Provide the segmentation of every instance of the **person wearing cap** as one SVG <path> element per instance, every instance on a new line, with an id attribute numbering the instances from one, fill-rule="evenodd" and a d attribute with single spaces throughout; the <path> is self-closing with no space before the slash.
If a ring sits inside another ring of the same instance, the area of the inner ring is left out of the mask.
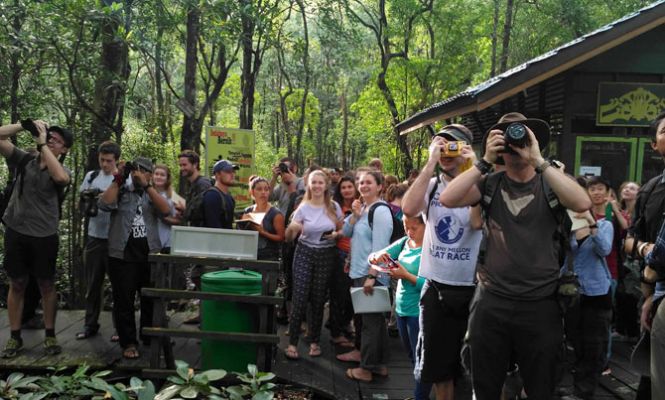
<path id="1" fill-rule="evenodd" d="M 471 207 L 467 206 L 460 208 L 445 207 L 439 201 L 439 196 L 447 191 L 450 184 L 456 180 L 469 160 L 475 161 L 475 154 L 471 147 L 474 135 L 466 126 L 454 124 L 443 127 L 433 138 L 429 147 L 429 160 L 402 199 L 402 211 L 409 218 L 423 213 L 426 217 L 426 223 L 419 276 L 426 279 L 421 295 L 420 306 L 420 327 L 416 354 L 415 379 L 425 385 L 433 383 L 437 400 L 452 399 L 454 395 L 454 380 L 462 374 L 460 353 L 469 315 L 468 307 L 475 289 L 474 276 L 482 232 L 471 227 Z M 447 150 L 450 144 L 459 146 L 461 141 L 461 153 L 450 154 Z M 420 393 L 417 398 L 429 398 L 429 393 Z"/>
<path id="2" fill-rule="evenodd" d="M 477 267 L 478 288 L 472 303 L 468 329 L 474 393 L 479 400 L 496 399 L 500 397 L 507 367 L 512 357 L 516 360 L 524 382 L 525 391 L 529 398 L 546 400 L 552 398 L 555 386 L 557 358 L 563 338 L 562 314 L 556 297 L 560 271 L 558 230 L 559 222 L 554 213 L 561 215 L 567 208 L 579 213 L 589 210 L 592 203 L 583 188 L 540 155 L 549 142 L 549 126 L 542 120 L 528 119 L 520 113 L 505 114 L 484 136 L 484 156 L 451 183 L 438 200 L 446 207 L 458 207 L 481 203 L 485 213 L 485 253 L 483 263 Z M 551 208 L 545 188 L 545 183 L 558 199 L 556 209 Z M 511 140 L 524 134 L 520 145 L 508 143 L 504 133 L 512 135 Z M 504 171 L 489 174 L 494 163 L 504 163 Z M 485 189 L 488 181 L 496 182 L 494 194 Z"/>
<path id="3" fill-rule="evenodd" d="M 231 229 L 234 218 L 235 202 L 229 191 L 230 187 L 235 184 L 235 172 L 240 168 L 227 160 L 223 159 L 216 162 L 213 167 L 213 173 L 215 180 L 215 184 L 203 194 L 204 227 L 215 228 Z"/>
<path id="4" fill-rule="evenodd" d="M 139 358 L 134 306 L 136 296 L 140 294 L 140 289 L 150 282 L 150 265 L 147 254 L 160 252 L 161 242 L 158 229 L 158 217 L 169 215 L 170 209 L 168 202 L 153 186 L 151 182 L 153 167 L 152 160 L 139 156 L 133 163 L 121 163 L 110 185 L 102 194 L 98 202 L 100 210 L 111 212 L 108 239 L 108 270 L 112 288 L 114 306 L 113 316 L 122 349 L 122 356 L 129 359 Z M 140 319 L 141 327 L 152 325 L 152 302 L 146 299 L 141 299 L 141 312 Z M 144 345 L 148 342 L 148 338 L 143 338 Z"/>
<path id="5" fill-rule="evenodd" d="M 45 333 L 44 349 L 48 355 L 60 353 L 61 349 L 55 336 L 56 300 L 55 273 L 59 241 L 58 226 L 60 215 L 60 203 L 65 194 L 64 190 L 70 182 L 70 171 L 60 163 L 73 144 L 73 136 L 68 130 L 55 126 L 49 127 L 43 120 L 34 121 L 32 136 L 37 148 L 36 156 L 18 148 L 8 139 L 22 130 L 24 125 L 17 123 L 0 127 L 0 152 L 10 167 L 15 167 L 17 176 L 6 210 L 2 219 L 6 227 L 4 238 L 4 247 L 5 251 L 3 264 L 10 281 L 7 303 L 10 328 L 10 336 L 2 353 L 2 358 L 13 358 L 22 350 L 23 342 L 21 336 L 21 318 L 26 286 L 30 275 L 36 278 L 42 298 Z"/>

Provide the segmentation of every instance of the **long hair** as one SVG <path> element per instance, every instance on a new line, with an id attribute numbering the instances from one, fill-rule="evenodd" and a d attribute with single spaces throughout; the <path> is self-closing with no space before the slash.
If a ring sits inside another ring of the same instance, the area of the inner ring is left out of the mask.
<path id="1" fill-rule="evenodd" d="M 173 190 L 172 189 L 172 178 L 170 170 L 168 166 L 164 164 L 158 164 L 154 166 L 153 174 L 155 169 L 163 169 L 166 173 L 166 180 L 165 187 L 164 189 L 167 194 L 168 198 L 171 198 Z"/>
<path id="2" fill-rule="evenodd" d="M 326 212 L 330 219 L 335 223 L 337 222 L 337 215 L 335 206 L 329 189 L 330 181 L 328 174 L 321 170 L 316 170 L 310 172 L 307 177 L 308 181 L 306 188 L 305 194 L 301 205 L 305 203 L 310 203 L 312 199 L 311 188 L 310 190 L 309 180 L 314 176 L 319 176 L 323 178 L 325 183 L 324 198 L 324 205 L 326 209 Z"/>
<path id="3" fill-rule="evenodd" d="M 353 185 L 354 189 L 354 199 L 359 199 L 359 193 L 356 186 L 354 177 L 349 175 L 344 175 L 346 176 L 341 177 L 336 187 L 335 193 L 333 198 L 340 206 L 344 204 L 344 199 L 341 193 L 341 187 L 343 182 L 349 182 Z"/>

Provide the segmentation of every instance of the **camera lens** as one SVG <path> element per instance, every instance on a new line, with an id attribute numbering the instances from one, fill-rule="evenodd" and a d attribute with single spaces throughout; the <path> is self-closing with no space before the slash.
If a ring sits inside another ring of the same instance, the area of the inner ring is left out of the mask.
<path id="1" fill-rule="evenodd" d="M 524 147 L 527 145 L 528 139 L 526 128 L 523 124 L 515 122 L 510 124 L 505 130 L 504 134 L 505 140 L 507 144 L 511 144 L 518 147 Z"/>

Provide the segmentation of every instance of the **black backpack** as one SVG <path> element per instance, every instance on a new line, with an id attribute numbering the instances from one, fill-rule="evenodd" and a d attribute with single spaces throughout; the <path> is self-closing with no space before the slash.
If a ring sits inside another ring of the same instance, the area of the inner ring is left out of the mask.
<path id="1" fill-rule="evenodd" d="M 220 215 L 224 217 L 225 220 L 233 221 L 233 214 L 229 215 L 227 211 L 227 206 L 225 197 L 222 193 L 217 187 L 213 185 L 198 195 L 193 199 L 192 210 L 190 216 L 198 225 L 194 226 L 203 226 L 205 221 L 205 215 L 204 204 L 203 200 L 205 196 L 205 194 L 211 191 L 215 191 L 220 197 L 222 205 L 220 211 Z"/>
<path id="2" fill-rule="evenodd" d="M 550 210 L 557 223 L 557 229 L 554 234 L 554 240 L 559 243 L 559 266 L 563 265 L 567 255 L 569 258 L 569 262 L 572 262 L 572 252 L 570 247 L 570 243 L 572 222 L 565 208 L 561 206 L 558 197 L 543 177 L 541 173 L 538 175 Z M 480 203 L 484 219 L 486 224 L 489 217 L 489 208 L 504 176 L 506 172 L 502 171 L 488 175 L 485 182 L 484 192 L 481 195 L 481 199 Z M 479 262 L 483 261 L 480 257 L 484 256 L 486 247 L 485 239 L 487 235 L 485 235 L 481 244 L 481 255 L 479 255 Z"/>
<path id="3" fill-rule="evenodd" d="M 404 237 L 405 236 L 405 232 L 402 221 L 395 215 L 390 207 L 387 203 L 382 202 L 378 202 L 370 206 L 368 213 L 368 222 L 370 227 L 373 231 L 373 220 L 375 209 L 381 206 L 384 206 L 388 208 L 391 214 L 393 225 L 392 233 L 390 239 L 390 244 Z"/>
<path id="4" fill-rule="evenodd" d="M 205 193 L 210 187 L 209 187 L 191 198 L 188 201 L 185 212 L 183 216 L 185 221 L 191 226 L 203 226 L 205 219 L 203 207 L 203 198 Z M 199 179 L 206 179 L 210 182 L 208 178 L 200 176 L 194 184 L 198 182 Z M 211 187 L 215 184 L 211 181 Z"/>

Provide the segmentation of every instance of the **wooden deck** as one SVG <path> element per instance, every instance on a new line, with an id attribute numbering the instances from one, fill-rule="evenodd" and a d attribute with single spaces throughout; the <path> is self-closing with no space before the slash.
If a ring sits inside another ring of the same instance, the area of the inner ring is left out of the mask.
<path id="1" fill-rule="evenodd" d="M 302 339 L 299 349 L 302 358 L 297 361 L 288 360 L 282 355 L 289 339 L 284 334 L 284 327 L 280 327 L 281 340 L 273 370 L 283 380 L 295 382 L 308 386 L 329 397 L 342 400 L 387 399 L 403 399 L 413 397 L 412 390 L 413 385 L 412 368 L 398 338 L 390 338 L 391 356 L 389 366 L 389 377 L 366 384 L 349 380 L 344 374 L 346 369 L 356 365 L 335 360 L 335 353 L 349 350 L 335 347 L 329 342 L 328 330 L 323 329 L 321 343 L 323 353 L 322 357 L 312 358 L 307 356 L 307 343 Z M 42 348 L 43 331 L 23 330 L 24 350 L 19 357 L 11 360 L 0 359 L 0 374 L 16 370 L 31 371 L 57 366 L 68 366 L 75 367 L 85 362 L 94 369 L 111 369 L 117 372 L 139 375 L 142 369 L 148 368 L 149 348 L 141 345 L 141 359 L 131 361 L 123 359 L 118 345 L 109 341 L 113 331 L 109 312 L 103 312 L 100 319 L 102 328 L 97 336 L 86 340 L 75 340 L 75 333 L 82 329 L 84 314 L 82 310 L 59 312 L 56 326 L 58 339 L 63 348 L 63 354 L 49 357 L 45 355 Z M 639 377 L 629 369 L 630 343 L 614 343 L 611 364 L 612 374 L 601 378 L 601 387 L 597 390 L 596 399 L 634 399 Z M 194 339 L 176 338 L 174 349 L 176 359 L 181 359 L 196 367 L 200 367 L 200 344 Z M 0 315 L 0 345 L 4 345 L 9 335 L 9 331 L 6 310 L 1 310 Z M 470 382 L 465 378 L 458 385 L 456 399 L 471 400 Z M 197 328 L 181 324 L 190 314 L 170 312 L 170 326 L 191 329 Z M 564 380 L 570 383 L 570 375 Z"/>

